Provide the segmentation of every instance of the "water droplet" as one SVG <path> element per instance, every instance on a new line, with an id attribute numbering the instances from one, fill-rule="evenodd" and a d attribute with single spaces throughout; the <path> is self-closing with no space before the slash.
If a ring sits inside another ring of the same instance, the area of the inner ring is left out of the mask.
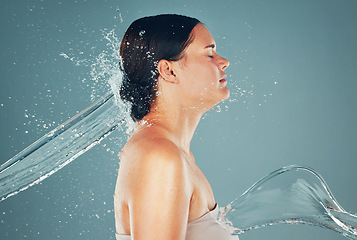
<path id="1" fill-rule="evenodd" d="M 139 33 L 139 36 L 143 36 L 145 34 L 145 30 L 141 30 Z"/>

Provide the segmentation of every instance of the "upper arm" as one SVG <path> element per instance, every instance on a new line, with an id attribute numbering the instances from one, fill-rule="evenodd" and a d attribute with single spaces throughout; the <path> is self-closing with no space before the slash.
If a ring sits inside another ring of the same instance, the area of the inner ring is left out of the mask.
<path id="1" fill-rule="evenodd" d="M 145 151 L 138 153 L 138 159 L 131 170 L 128 205 L 129 208 L 131 235 L 134 240 L 149 240 L 153 239 L 158 240 L 181 240 L 185 239 L 190 202 L 192 193 L 192 189 L 188 179 L 184 161 L 178 151 L 176 146 L 169 143 L 155 144 Z"/>

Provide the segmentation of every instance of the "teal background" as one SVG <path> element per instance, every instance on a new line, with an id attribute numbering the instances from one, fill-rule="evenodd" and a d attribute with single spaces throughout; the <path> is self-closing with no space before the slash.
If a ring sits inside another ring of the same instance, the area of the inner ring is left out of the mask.
<path id="1" fill-rule="evenodd" d="M 120 39 L 131 22 L 139 17 L 162 13 L 178 13 L 196 17 L 206 24 L 216 41 L 219 53 L 231 61 L 227 72 L 231 98 L 205 115 L 197 130 L 192 143 L 192 150 L 198 164 L 210 182 L 217 201 L 222 207 L 241 195 L 249 186 L 268 173 L 283 166 L 294 164 L 312 167 L 323 176 L 339 203 L 348 211 L 357 213 L 357 195 L 355 185 L 357 181 L 356 79 L 357 71 L 357 2 L 353 0 L 282 0 L 260 1 L 256 0 L 204 1 L 121 1 L 96 1 L 92 0 L 64 1 L 1 0 L 0 5 L 0 57 L 1 85 L 0 89 L 1 139 L 0 163 L 4 162 L 46 133 L 92 103 L 91 94 L 97 98 L 109 89 L 105 82 L 95 83 L 90 80 L 90 62 L 103 51 L 109 49 L 101 32 L 114 29 Z M 118 165 L 117 153 L 125 140 L 120 132 L 115 132 L 107 139 L 43 182 L 0 203 L 0 239 L 114 239 L 113 193 Z M 346 239 L 336 233 L 316 227 L 280 225 L 252 231 L 240 236 L 241 239 Z M 79 66 L 59 54 L 64 53 L 75 60 L 88 59 Z"/>

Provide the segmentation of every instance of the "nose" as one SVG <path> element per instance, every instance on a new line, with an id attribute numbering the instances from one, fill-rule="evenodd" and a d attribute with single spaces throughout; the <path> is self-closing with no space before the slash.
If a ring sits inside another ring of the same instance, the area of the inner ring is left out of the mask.
<path id="1" fill-rule="evenodd" d="M 220 63 L 220 67 L 222 71 L 226 69 L 229 65 L 229 61 L 226 59 L 222 57 L 219 58 L 221 58 Z"/>

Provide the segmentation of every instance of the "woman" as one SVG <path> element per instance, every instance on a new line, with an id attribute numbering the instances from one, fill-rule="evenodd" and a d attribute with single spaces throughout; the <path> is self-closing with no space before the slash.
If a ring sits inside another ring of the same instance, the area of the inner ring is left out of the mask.
<path id="1" fill-rule="evenodd" d="M 131 117 L 137 124 L 132 135 L 120 153 L 120 167 L 114 197 L 117 239 L 154 240 L 219 240 L 238 239 L 216 222 L 218 208 L 208 181 L 195 163 L 195 159 L 190 149 L 190 142 L 201 117 L 204 113 L 221 101 L 229 98 L 225 70 L 230 63 L 217 54 L 214 39 L 204 25 L 196 19 L 178 15 L 159 15 L 135 20 L 125 33 L 120 50 L 122 61 L 121 67 L 124 75 L 123 83 L 120 92 L 121 98 L 131 106 Z"/>

